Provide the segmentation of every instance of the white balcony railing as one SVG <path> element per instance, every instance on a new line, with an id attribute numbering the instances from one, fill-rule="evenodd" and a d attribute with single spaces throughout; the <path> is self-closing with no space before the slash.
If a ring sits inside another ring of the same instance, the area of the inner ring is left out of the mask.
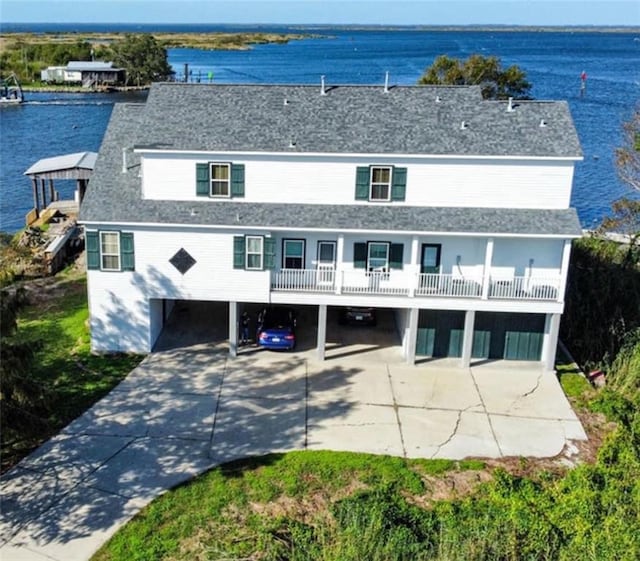
<path id="1" fill-rule="evenodd" d="M 384 295 L 407 296 L 410 291 L 410 284 L 412 277 L 402 271 L 372 271 L 368 272 L 360 270 L 348 270 L 341 273 L 341 292 L 349 294 L 379 294 Z"/>
<path id="2" fill-rule="evenodd" d="M 276 271 L 272 274 L 272 290 L 279 291 L 312 292 L 335 292 L 335 270 L 331 268 L 319 268 L 317 269 L 283 269 Z"/>
<path id="3" fill-rule="evenodd" d="M 367 272 L 362 270 L 353 270 L 337 271 L 330 267 L 323 267 L 316 269 L 283 269 L 272 272 L 271 289 L 277 291 L 399 296 L 477 298 L 486 297 L 490 299 L 534 300 L 557 301 L 559 296 L 560 279 L 559 275 L 542 277 L 528 276 L 490 278 L 488 290 L 484 291 L 484 279 L 480 277 L 464 277 L 448 274 L 411 274 L 400 270 Z"/>
<path id="4" fill-rule="evenodd" d="M 482 294 L 482 288 L 483 278 L 463 277 L 451 275 L 439 274 L 420 274 L 418 278 L 418 286 L 416 292 L 417 296 L 473 297 L 480 297 Z"/>
<path id="5" fill-rule="evenodd" d="M 489 289 L 489 298 L 500 299 L 539 300 L 550 300 L 554 301 L 558 299 L 559 281 L 559 276 L 549 277 L 519 276 L 521 277 L 501 278 L 491 278 Z"/>

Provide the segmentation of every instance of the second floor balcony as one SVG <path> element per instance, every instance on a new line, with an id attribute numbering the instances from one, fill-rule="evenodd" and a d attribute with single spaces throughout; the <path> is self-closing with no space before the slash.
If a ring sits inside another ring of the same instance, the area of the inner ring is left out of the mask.
<path id="1" fill-rule="evenodd" d="M 449 274 L 412 273 L 404 271 L 384 271 L 338 270 L 328 267 L 320 267 L 315 269 L 280 269 L 271 273 L 271 290 L 278 292 L 296 292 L 421 297 L 432 297 L 553 301 L 562 301 L 560 274 L 546 275 L 513 276 L 509 277 L 500 274 L 480 276 L 464 276 Z"/>

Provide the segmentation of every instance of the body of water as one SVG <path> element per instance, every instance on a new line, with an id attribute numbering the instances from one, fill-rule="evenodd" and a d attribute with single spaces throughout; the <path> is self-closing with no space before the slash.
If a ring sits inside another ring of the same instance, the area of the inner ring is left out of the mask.
<path id="1" fill-rule="evenodd" d="M 259 45 L 247 51 L 206 51 L 194 49 L 169 49 L 169 61 L 179 76 L 189 64 L 192 80 L 206 82 L 211 72 L 216 83 L 320 83 L 320 76 L 325 75 L 327 84 L 383 84 L 385 71 L 389 71 L 391 84 L 415 84 L 424 70 L 440 53 L 464 59 L 474 53 L 499 56 L 505 66 L 516 64 L 524 70 L 533 86 L 531 94 L 536 99 L 568 100 L 586 159 L 576 165 L 572 203 L 577 209 L 583 226 L 591 227 L 609 212 L 611 202 L 622 196 L 634 196 L 617 178 L 615 168 L 615 150 L 622 141 L 622 123 L 630 118 L 640 99 L 640 37 L 637 33 L 601 32 L 458 31 L 406 29 L 401 30 L 254 26 L 101 26 L 60 25 L 4 26 L 2 30 L 119 31 L 267 31 L 320 34 L 325 37 L 293 41 L 285 45 Z M 144 100 L 144 94 L 27 94 L 27 101 L 19 107 L 0 107 L 0 230 L 15 231 L 24 225 L 24 216 L 33 205 L 31 184 L 23 172 L 38 159 L 67 153 L 99 149 L 114 102 Z M 63 198 L 72 198 L 74 182 L 55 182 Z M 588 76 L 585 96 L 580 96 L 580 75 L 583 70 Z"/>

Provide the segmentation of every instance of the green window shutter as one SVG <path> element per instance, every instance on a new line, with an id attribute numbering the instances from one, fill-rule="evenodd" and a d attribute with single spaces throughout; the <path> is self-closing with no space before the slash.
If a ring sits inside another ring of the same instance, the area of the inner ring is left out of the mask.
<path id="1" fill-rule="evenodd" d="M 196 163 L 196 196 L 210 196 L 210 167 L 208 163 Z"/>
<path id="2" fill-rule="evenodd" d="M 120 233 L 120 238 L 121 271 L 134 271 L 135 269 L 134 241 L 133 237 L 133 233 Z"/>
<path id="3" fill-rule="evenodd" d="M 395 167 L 393 170 L 392 178 L 391 201 L 404 201 L 405 199 L 406 190 L 407 168 L 403 168 Z"/>
<path id="4" fill-rule="evenodd" d="M 232 164 L 231 169 L 231 197 L 244 197 L 245 181 L 245 168 L 244 164 Z"/>
<path id="5" fill-rule="evenodd" d="M 353 260 L 354 268 L 360 269 L 365 269 L 367 260 L 367 244 L 359 242 L 354 244 L 354 255 Z"/>
<path id="6" fill-rule="evenodd" d="M 275 267 L 276 240 L 274 238 L 270 238 L 264 237 L 264 269 L 274 269 Z"/>
<path id="7" fill-rule="evenodd" d="M 99 236 L 97 231 L 86 231 L 85 234 L 86 256 L 87 264 L 87 269 L 95 270 L 100 268 Z"/>
<path id="8" fill-rule="evenodd" d="M 245 269 L 245 240 L 244 236 L 234 236 L 234 250 L 233 267 L 236 269 Z"/>
<path id="9" fill-rule="evenodd" d="M 357 167 L 356 174 L 356 181 L 355 200 L 369 200 L 370 178 L 370 172 L 368 167 Z"/>
<path id="10" fill-rule="evenodd" d="M 390 269 L 403 269 L 403 256 L 404 244 L 390 243 L 389 259 Z"/>

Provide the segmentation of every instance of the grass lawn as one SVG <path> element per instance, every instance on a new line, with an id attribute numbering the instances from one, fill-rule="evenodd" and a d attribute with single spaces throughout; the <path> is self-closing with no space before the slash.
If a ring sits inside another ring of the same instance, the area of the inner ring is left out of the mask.
<path id="1" fill-rule="evenodd" d="M 93 557 L 94 561 L 179 559 L 184 560 L 214 559 L 219 560 L 333 559 L 338 560 L 415 559 L 399 555 L 417 551 L 415 540 L 424 530 L 420 513 L 427 497 L 456 481 L 461 495 L 480 481 L 477 470 L 485 468 L 481 461 L 417 460 L 344 452 L 306 451 L 272 455 L 226 464 L 160 497 L 139 514 Z"/>
<path id="2" fill-rule="evenodd" d="M 110 355 L 92 355 L 90 349 L 86 281 L 84 275 L 72 271 L 59 274 L 50 283 L 31 291 L 30 303 L 18 316 L 18 335 L 22 341 L 32 342 L 36 352 L 29 376 L 42 387 L 45 395 L 48 414 L 47 431 L 37 437 L 2 430 L 2 467 L 3 471 L 15 463 L 28 452 L 53 435 L 106 394 L 134 368 L 143 357 L 139 355 L 124 354 Z"/>

